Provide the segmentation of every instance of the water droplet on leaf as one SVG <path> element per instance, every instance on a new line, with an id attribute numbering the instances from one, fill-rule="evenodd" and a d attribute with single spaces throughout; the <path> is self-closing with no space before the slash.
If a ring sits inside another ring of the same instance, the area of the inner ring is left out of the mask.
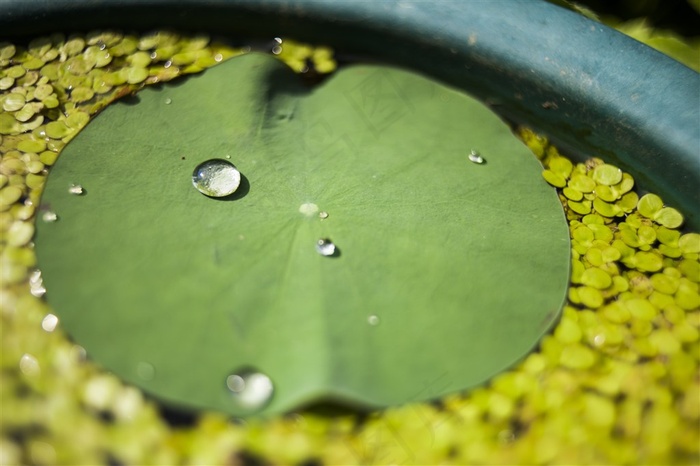
<path id="1" fill-rule="evenodd" d="M 138 376 L 143 380 L 147 381 L 152 380 L 155 376 L 155 368 L 152 364 L 142 361 L 137 364 L 136 371 Z"/>
<path id="2" fill-rule="evenodd" d="M 242 371 L 236 374 L 232 374 L 227 377 L 226 382 L 227 387 L 231 393 L 234 400 L 240 407 L 250 411 L 255 411 L 260 409 L 267 404 L 272 397 L 274 391 L 274 387 L 270 378 L 266 375 L 260 372 L 250 371 Z"/>
<path id="3" fill-rule="evenodd" d="M 321 219 L 325 219 L 328 218 L 329 214 L 327 212 L 323 211 L 321 211 L 320 213 L 319 211 L 319 216 Z"/>
<path id="4" fill-rule="evenodd" d="M 316 251 L 320 254 L 324 256 L 332 256 L 336 251 L 336 247 L 334 243 L 329 239 L 319 239 L 316 244 Z"/>
<path id="5" fill-rule="evenodd" d="M 482 156 L 475 150 L 471 150 L 470 154 L 468 156 L 469 160 L 474 163 L 479 164 L 483 164 L 484 160 Z"/>
<path id="6" fill-rule="evenodd" d="M 84 190 L 82 186 L 78 184 L 74 184 L 69 187 L 68 191 L 70 194 L 77 195 L 82 195 L 84 194 Z"/>
<path id="7" fill-rule="evenodd" d="M 47 223 L 49 223 L 54 222 L 58 220 L 57 214 L 56 213 L 51 211 L 46 211 L 48 212 L 44 212 L 42 216 L 42 220 Z"/>
<path id="8" fill-rule="evenodd" d="M 369 324 L 373 326 L 377 326 L 378 325 L 380 320 L 378 316 L 374 315 L 370 315 L 367 320 Z"/>
<path id="9" fill-rule="evenodd" d="M 222 159 L 212 159 L 199 164 L 195 169 L 192 176 L 192 182 L 194 187 L 201 193 L 210 197 L 225 197 L 235 192 L 240 185 L 241 175 L 234 165 L 227 161 Z"/>

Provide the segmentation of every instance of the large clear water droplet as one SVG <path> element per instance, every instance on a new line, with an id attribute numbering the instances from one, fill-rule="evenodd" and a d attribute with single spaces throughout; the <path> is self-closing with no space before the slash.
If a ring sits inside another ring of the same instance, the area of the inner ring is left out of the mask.
<path id="1" fill-rule="evenodd" d="M 227 376 L 226 384 L 234 400 L 238 406 L 248 411 L 257 411 L 266 405 L 272 397 L 274 392 L 274 386 L 270 378 L 261 372 L 247 370 Z"/>
<path id="2" fill-rule="evenodd" d="M 239 187 L 241 179 L 240 173 L 233 164 L 223 159 L 210 159 L 198 165 L 195 169 L 192 176 L 192 181 L 195 188 L 200 192 L 205 195 L 218 198 L 228 196 L 235 192 Z"/>
<path id="3" fill-rule="evenodd" d="M 334 243 L 329 239 L 319 239 L 316 244 L 316 251 L 320 254 L 324 256 L 333 256 L 336 251 L 336 247 Z"/>

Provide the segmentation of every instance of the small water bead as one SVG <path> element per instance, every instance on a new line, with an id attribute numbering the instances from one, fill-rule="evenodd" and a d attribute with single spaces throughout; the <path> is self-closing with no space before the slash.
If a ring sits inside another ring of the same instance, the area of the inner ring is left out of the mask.
<path id="1" fill-rule="evenodd" d="M 319 218 L 324 219 L 328 218 L 329 216 L 329 215 L 326 211 L 323 211 L 319 212 Z"/>
<path id="2" fill-rule="evenodd" d="M 336 251 L 336 247 L 334 243 L 329 239 L 319 239 L 316 244 L 316 251 L 320 254 L 324 256 L 332 256 Z"/>
<path id="3" fill-rule="evenodd" d="M 58 217 L 56 213 L 51 211 L 47 211 L 42 214 L 42 221 L 47 222 L 45 223 L 50 223 L 54 222 L 58 220 Z"/>
<path id="4" fill-rule="evenodd" d="M 274 386 L 270 378 L 266 375 L 260 372 L 250 371 L 243 371 L 239 373 L 229 375 L 226 380 L 226 385 L 231 393 L 234 400 L 238 406 L 248 411 L 256 411 L 262 408 L 269 402 L 273 395 L 274 391 Z"/>
<path id="5" fill-rule="evenodd" d="M 484 160 L 482 156 L 475 150 L 471 150 L 469 155 L 468 156 L 469 160 L 474 163 L 479 164 L 483 164 Z"/>
<path id="6" fill-rule="evenodd" d="M 40 366 L 38 361 L 32 354 L 25 353 L 20 359 L 19 365 L 20 371 L 24 374 L 28 376 L 37 376 L 40 372 Z"/>
<path id="7" fill-rule="evenodd" d="M 204 195 L 217 198 L 229 196 L 237 190 L 240 184 L 241 179 L 241 175 L 234 165 L 226 160 L 220 159 L 210 159 L 198 165 L 194 170 L 192 177 L 193 186 Z"/>
<path id="8" fill-rule="evenodd" d="M 59 321 L 58 317 L 53 314 L 47 314 L 42 321 L 42 329 L 46 331 L 47 332 L 53 332 L 57 326 Z"/>
<path id="9" fill-rule="evenodd" d="M 367 319 L 368 323 L 372 326 L 376 326 L 379 325 L 380 321 L 379 317 L 375 315 L 369 315 Z"/>
<path id="10" fill-rule="evenodd" d="M 150 363 L 142 361 L 137 364 L 136 368 L 136 372 L 139 378 L 143 380 L 148 381 L 153 380 L 155 376 L 155 367 Z"/>
<path id="11" fill-rule="evenodd" d="M 168 98 L 167 97 L 164 101 L 164 102 L 166 105 L 170 105 L 172 103 L 172 99 Z"/>
<path id="12" fill-rule="evenodd" d="M 30 293 L 31 295 L 39 298 L 46 294 L 46 289 L 43 285 L 43 280 L 40 279 L 39 281 L 34 283 L 30 282 Z"/>
<path id="13" fill-rule="evenodd" d="M 73 184 L 68 188 L 68 192 L 71 194 L 76 195 L 83 195 L 84 193 L 84 189 L 81 185 L 77 184 Z"/>

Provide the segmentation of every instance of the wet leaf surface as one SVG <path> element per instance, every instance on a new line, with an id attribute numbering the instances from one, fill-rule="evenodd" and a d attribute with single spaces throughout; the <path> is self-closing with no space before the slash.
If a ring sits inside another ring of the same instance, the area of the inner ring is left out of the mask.
<path id="1" fill-rule="evenodd" d="M 42 201 L 43 209 L 57 213 L 59 221 L 37 224 L 36 249 L 49 301 L 67 330 L 99 364 L 167 401 L 188 406 L 219 409 L 235 415 L 250 414 L 226 383 L 231 374 L 261 372 L 275 385 L 269 404 L 256 403 L 255 412 L 271 413 L 326 399 L 370 408 L 432 398 L 480 384 L 525 356 L 556 320 L 566 294 L 570 256 L 568 228 L 555 192 L 540 178 L 541 166 L 528 150 L 493 113 L 475 100 L 418 76 L 388 67 L 354 66 L 340 71 L 319 87 L 305 88 L 293 73 L 271 57 L 253 54 L 233 59 L 196 77 L 139 92 L 135 98 L 108 107 L 69 144 L 50 175 Z M 192 187 L 194 167 L 209 159 L 228 159 L 242 173 L 239 189 L 227 198 L 211 199 Z M 331 255 L 319 253 L 319 239 L 336 246 Z M 471 163 L 470 151 L 478 151 L 485 163 Z M 68 192 L 73 184 L 84 188 L 80 197 Z M 144 363 L 153 369 L 143 378 Z"/>

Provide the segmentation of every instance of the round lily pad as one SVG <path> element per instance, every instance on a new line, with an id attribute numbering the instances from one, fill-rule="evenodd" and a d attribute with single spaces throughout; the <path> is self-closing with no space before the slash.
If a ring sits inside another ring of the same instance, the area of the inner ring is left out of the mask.
<path id="1" fill-rule="evenodd" d="M 315 89 L 306 88 L 291 71 L 270 57 L 253 54 L 234 59 L 180 83 L 145 89 L 131 99 L 108 107 L 68 145 L 50 174 L 41 204 L 60 220 L 38 223 L 35 243 L 49 302 L 67 330 L 99 364 L 164 400 L 189 407 L 219 409 L 235 415 L 282 412 L 311 402 L 330 401 L 372 408 L 434 398 L 477 385 L 523 358 L 557 319 L 567 291 L 570 258 L 568 226 L 554 189 L 542 179 L 539 162 L 498 117 L 476 100 L 407 71 L 377 66 L 353 66 L 342 70 Z M 192 184 L 193 169 L 211 158 L 230 161 L 240 173 L 240 186 L 229 197 L 203 197 Z M 265 398 L 241 385 L 247 380 L 264 380 Z M 467 157 L 475 149 L 488 163 L 474 164 Z M 82 186 L 82 195 L 71 194 L 70 186 Z M 256 403 L 240 404 L 241 392 Z"/>

